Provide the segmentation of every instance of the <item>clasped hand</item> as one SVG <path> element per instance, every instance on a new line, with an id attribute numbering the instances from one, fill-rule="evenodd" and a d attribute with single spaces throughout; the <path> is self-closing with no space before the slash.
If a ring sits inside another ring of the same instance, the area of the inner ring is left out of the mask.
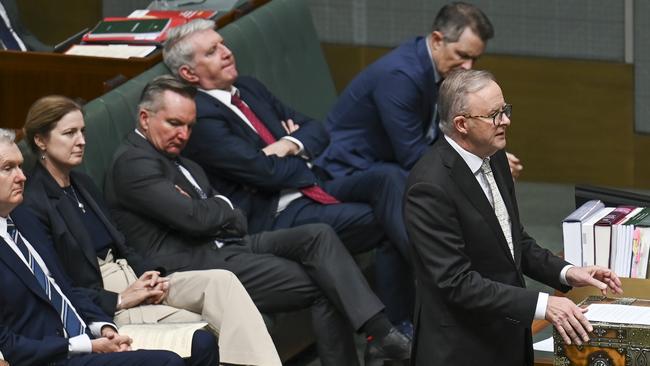
<path id="1" fill-rule="evenodd" d="M 121 335 L 111 326 L 104 326 L 101 331 L 102 336 L 103 337 L 91 340 L 92 350 L 93 353 L 108 353 L 130 351 L 132 340 L 129 336 Z"/>
<path id="2" fill-rule="evenodd" d="M 554 296 L 550 296 L 548 300 L 545 319 L 553 324 L 566 344 L 570 344 L 574 343 L 581 346 L 583 342 L 589 341 L 588 332 L 592 332 L 593 328 L 587 319 L 584 314 L 588 310 L 579 307 L 567 298 Z M 608 290 L 616 294 L 623 294 L 621 281 L 615 273 L 608 269 L 597 266 L 590 266 L 588 267 L 572 267 L 566 273 L 566 279 L 569 284 L 574 287 L 594 286 L 600 290 L 604 297 L 607 295 Z"/>
<path id="3" fill-rule="evenodd" d="M 169 291 L 169 279 L 165 277 L 160 277 L 160 273 L 156 271 L 146 271 L 143 275 L 120 294 L 121 300 L 117 307 L 118 310 L 127 309 L 142 304 L 160 304 L 165 298 Z"/>

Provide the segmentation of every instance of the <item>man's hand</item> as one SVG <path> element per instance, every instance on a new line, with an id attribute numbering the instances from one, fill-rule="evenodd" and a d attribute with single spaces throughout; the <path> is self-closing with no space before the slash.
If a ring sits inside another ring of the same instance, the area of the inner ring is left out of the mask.
<path id="1" fill-rule="evenodd" d="M 567 298 L 554 296 L 549 296 L 546 310 L 545 319 L 553 324 L 567 345 L 574 343 L 581 346 L 583 342 L 589 341 L 588 333 L 594 329 L 584 315 L 587 310 L 579 307 Z"/>
<path id="2" fill-rule="evenodd" d="M 132 340 L 129 336 L 121 335 L 111 326 L 105 325 L 107 326 L 102 327 L 101 332 L 102 336 L 111 341 L 117 344 L 119 348 L 118 352 L 127 351 L 131 351 L 131 346 Z"/>
<path id="3" fill-rule="evenodd" d="M 288 135 L 290 135 L 294 132 L 298 130 L 300 127 L 300 125 L 294 123 L 292 119 L 287 119 L 287 121 L 281 121 L 283 127 Z"/>
<path id="4" fill-rule="evenodd" d="M 569 285 L 576 287 L 593 286 L 601 290 L 601 293 L 606 297 L 608 289 L 616 294 L 621 294 L 623 293 L 621 281 L 615 273 L 609 269 L 598 266 L 590 266 L 586 267 L 571 267 L 566 273 L 566 279 Z"/>
<path id="5" fill-rule="evenodd" d="M 281 139 L 267 146 L 262 150 L 267 156 L 276 155 L 281 158 L 284 157 L 297 155 L 300 149 L 298 145 L 291 141 L 287 139 Z"/>
<path id="6" fill-rule="evenodd" d="M 151 290 L 158 290 L 162 292 L 160 296 L 153 296 L 148 298 L 147 301 L 148 304 L 160 304 L 167 296 L 169 292 L 170 284 L 169 279 L 165 277 L 159 277 L 156 285 Z"/>
<path id="7" fill-rule="evenodd" d="M 520 174 L 523 169 L 523 165 L 521 163 L 520 159 L 519 159 L 514 155 L 510 153 L 506 152 L 507 157 L 509 165 L 513 178 L 518 178 Z"/>
<path id="8" fill-rule="evenodd" d="M 159 272 L 155 271 L 147 271 L 136 281 L 120 294 L 121 299 L 121 303 L 117 305 L 117 310 L 121 310 L 131 308 L 145 302 L 150 298 L 155 298 L 162 295 L 163 291 L 155 288 L 159 278 Z"/>

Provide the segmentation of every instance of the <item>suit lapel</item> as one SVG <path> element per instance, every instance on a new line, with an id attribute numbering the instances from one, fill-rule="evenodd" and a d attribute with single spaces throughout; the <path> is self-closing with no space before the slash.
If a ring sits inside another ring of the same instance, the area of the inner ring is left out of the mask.
<path id="1" fill-rule="evenodd" d="M 99 270 L 95 253 L 92 245 L 80 245 L 79 240 L 91 240 L 83 230 L 84 225 L 79 218 L 79 214 L 73 204 L 65 195 L 62 189 L 45 168 L 38 164 L 35 170 L 34 180 L 40 176 L 46 194 L 51 201 L 54 208 L 59 214 L 60 218 L 56 223 L 50 221 L 52 235 L 59 236 L 69 234 L 72 238 L 73 245 L 79 246 L 79 249 L 83 252 L 85 257 L 98 272 Z M 55 243 L 60 240 L 54 239 Z M 90 202 L 87 198 L 85 202 Z"/>
<path id="2" fill-rule="evenodd" d="M 28 288 L 36 295 L 51 306 L 52 306 L 51 302 L 31 271 L 12 249 L 9 246 L 3 238 L 0 238 L 0 259 L 15 275 Z"/>
<path id="3" fill-rule="evenodd" d="M 511 254 L 505 237 L 497 219 L 493 208 L 490 204 L 483 190 L 473 174 L 462 158 L 449 144 L 442 136 L 440 145 L 442 155 L 446 165 L 451 169 L 450 174 L 455 183 L 487 223 L 497 238 L 504 253 L 514 265 L 514 261 Z"/>

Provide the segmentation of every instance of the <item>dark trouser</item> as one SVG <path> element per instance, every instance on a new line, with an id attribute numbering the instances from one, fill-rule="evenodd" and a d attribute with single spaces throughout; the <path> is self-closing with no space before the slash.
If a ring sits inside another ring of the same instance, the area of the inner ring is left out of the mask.
<path id="1" fill-rule="evenodd" d="M 77 366 L 183 366 L 184 362 L 177 354 L 167 351 L 160 351 L 141 350 L 137 351 L 102 354 L 88 354 L 72 357 L 56 365 Z"/>
<path id="2" fill-rule="evenodd" d="M 345 202 L 353 201 L 366 203 L 371 206 L 376 218 L 385 234 L 389 238 L 389 243 L 383 243 L 376 253 L 376 264 L 375 279 L 378 296 L 386 306 L 386 313 L 390 321 L 395 324 L 405 320 L 411 320 L 414 306 L 414 279 L 412 271 L 411 246 L 406 232 L 403 215 L 403 200 L 406 183 L 407 172 L 396 164 L 374 164 L 370 169 L 356 172 L 349 176 L 339 177 L 326 182 L 325 186 L 327 190 Z"/>
<path id="3" fill-rule="evenodd" d="M 219 352 L 216 338 L 212 333 L 202 330 L 198 330 L 193 335 L 192 342 L 191 357 L 185 360 L 186 366 L 219 366 Z"/>
<path id="4" fill-rule="evenodd" d="M 350 327 L 359 330 L 364 323 L 383 309 L 383 305 L 374 294 L 354 261 L 331 228 L 323 224 L 311 224 L 294 228 L 262 233 L 245 237 L 246 244 L 250 246 L 250 252 L 239 246 L 227 246 L 217 251 L 224 261 L 222 268 L 229 270 L 237 276 L 249 293 L 260 311 L 270 313 L 287 311 L 310 307 L 322 365 L 358 365 Z"/>

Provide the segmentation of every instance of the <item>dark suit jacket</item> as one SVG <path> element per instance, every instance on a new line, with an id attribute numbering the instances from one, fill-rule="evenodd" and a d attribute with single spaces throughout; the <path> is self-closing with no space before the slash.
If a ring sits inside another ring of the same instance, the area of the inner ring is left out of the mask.
<path id="1" fill-rule="evenodd" d="M 53 48 L 44 44 L 40 41 L 26 28 L 25 28 L 20 19 L 19 12 L 15 0 L 0 0 L 7 13 L 10 22 L 13 29 L 23 42 L 29 51 L 36 51 L 47 52 L 52 51 Z"/>
<path id="2" fill-rule="evenodd" d="M 67 274 L 71 277 L 73 284 L 83 291 L 109 315 L 114 315 L 117 301 L 117 293 L 104 290 L 103 282 L 94 246 L 92 233 L 88 232 L 80 218 L 76 207 L 66 196 L 55 180 L 41 164 L 37 164 L 27 182 L 25 197 L 25 202 L 36 214 L 44 226 L 48 229 L 58 256 Z M 156 270 L 164 272 L 163 268 L 158 267 L 143 258 L 127 245 L 124 237 L 115 227 L 110 219 L 106 206 L 100 193 L 89 176 L 82 173 L 73 171 L 70 176 L 76 191 L 88 204 L 87 209 L 91 210 L 97 215 L 108 231 L 113 241 L 112 251 L 115 258 L 125 258 L 138 276 L 148 270 Z"/>
<path id="3" fill-rule="evenodd" d="M 68 355 L 68 340 L 63 337 L 63 327 L 58 313 L 49 300 L 31 272 L 4 240 L 0 239 L 0 286 L 4 294 L 0 298 L 0 349 L 5 359 L 13 365 L 44 365 L 65 359 Z M 98 321 L 103 322 L 113 322 L 83 294 L 72 288 L 59 265 L 51 243 L 41 224 L 25 206 L 15 209 L 10 215 L 21 233 L 37 251 L 44 261 L 58 285 L 87 324 Z"/>
<path id="4" fill-rule="evenodd" d="M 144 138 L 132 131 L 117 149 L 111 166 L 106 176 L 105 189 L 105 196 L 113 217 L 130 244 L 149 259 L 165 267 L 170 273 L 180 270 L 219 268 L 215 261 L 214 239 L 237 240 L 246 234 L 246 220 L 240 210 L 231 208 L 223 199 L 214 197 L 217 193 L 210 185 L 207 177 L 199 165 L 186 158 L 179 158 L 181 163 L 193 176 L 208 198 L 202 200 L 191 184 L 174 164 L 173 160 L 161 154 Z M 192 197 L 186 197 L 177 191 L 175 184 Z"/>
<path id="5" fill-rule="evenodd" d="M 213 186 L 231 199 L 239 207 L 247 213 L 250 231 L 254 233 L 270 229 L 276 212 L 281 190 L 300 188 L 316 184 L 319 180 L 307 165 L 305 158 L 293 156 L 289 157 L 266 156 L 262 150 L 266 145 L 255 131 L 254 131 L 230 109 L 215 98 L 204 92 L 199 92 L 195 98 L 197 107 L 197 123 L 183 154 L 201 165 L 208 175 Z M 235 85 L 240 91 L 241 97 L 277 139 L 288 135 L 280 123 L 290 118 L 301 127 L 291 135 L 303 143 L 306 155 L 312 157 L 320 154 L 329 142 L 328 136 L 321 122 L 302 115 L 282 103 L 257 80 L 249 77 L 240 77 Z"/>
<path id="6" fill-rule="evenodd" d="M 532 365 L 532 348 L 530 326 L 534 316 L 538 293 L 525 288 L 524 275 L 563 291 L 569 290 L 559 282 L 559 273 L 567 263 L 541 247 L 526 233 L 520 222 L 513 183 L 505 154 L 502 150 L 491 157 L 491 166 L 511 219 L 514 256 L 513 260 L 493 209 L 476 179 L 464 161 L 444 138 L 440 138 L 416 165 L 409 176 L 405 207 L 405 218 L 408 234 L 415 251 L 414 261 L 417 280 L 416 333 L 413 357 L 415 365 L 474 365 L 478 363 L 488 365 Z"/>
<path id="7" fill-rule="evenodd" d="M 332 143 L 316 161 L 317 165 L 321 166 L 334 176 L 348 175 L 355 171 L 366 170 L 378 162 L 396 163 L 406 170 L 410 170 L 428 148 L 425 136 L 433 116 L 434 106 L 437 100 L 438 87 L 435 82 L 433 66 L 426 45 L 426 38 L 419 37 L 406 42 L 365 69 L 346 87 L 327 117 L 326 124 Z"/>

